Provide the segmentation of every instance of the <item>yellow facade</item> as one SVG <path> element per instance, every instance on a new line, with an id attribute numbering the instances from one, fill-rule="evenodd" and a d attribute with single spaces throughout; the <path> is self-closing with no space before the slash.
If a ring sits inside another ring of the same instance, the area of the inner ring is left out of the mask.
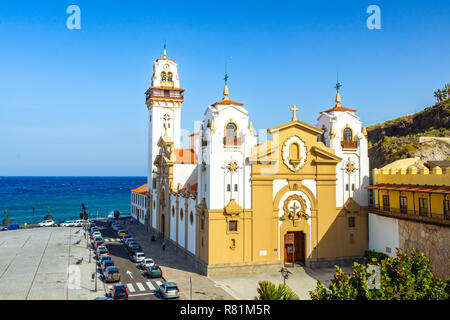
<path id="1" fill-rule="evenodd" d="M 446 209 L 448 210 L 448 203 L 445 202 L 450 200 L 450 174 L 447 172 L 443 172 L 441 168 L 435 167 L 431 171 L 426 168 L 419 170 L 415 168 L 405 169 L 373 169 L 374 184 L 368 188 L 374 190 L 373 197 L 373 201 L 374 207 L 382 211 L 405 214 L 413 216 L 420 216 L 435 219 L 450 220 L 445 214 L 450 214 Z M 400 206 L 401 197 L 405 197 L 403 201 L 404 206 Z"/>
<path id="2" fill-rule="evenodd" d="M 268 130 L 272 139 L 254 147 L 251 156 L 247 159 L 252 168 L 251 181 L 252 202 L 251 209 L 244 209 L 232 200 L 222 209 L 207 209 L 204 199 L 197 199 L 195 234 L 195 256 L 207 269 L 214 268 L 271 264 L 278 266 L 286 262 L 302 263 L 307 266 L 331 266 L 337 263 L 350 262 L 362 257 L 368 245 L 367 207 L 361 207 L 350 197 L 343 207 L 336 207 L 336 166 L 342 159 L 336 156 L 333 149 L 326 147 L 324 143 L 317 140 L 323 131 L 293 118 L 293 121 Z M 172 219 L 170 198 L 169 193 L 181 193 L 173 185 L 173 143 L 164 135 L 157 145 L 162 149 L 155 160 L 157 171 L 158 204 L 150 207 L 150 211 L 156 210 L 157 219 L 156 226 L 157 231 L 168 238 Z M 178 228 L 187 228 L 187 218 L 184 226 L 176 226 L 177 232 L 176 244 L 179 243 Z M 236 230 L 230 230 L 230 221 L 236 226 Z M 288 238 L 291 233 L 292 244 L 284 242 Z M 288 250 L 295 247 L 292 255 Z M 349 225 L 349 220 L 353 220 L 353 225 Z"/>
<path id="3" fill-rule="evenodd" d="M 321 261 L 335 262 L 350 257 L 362 256 L 368 245 L 367 236 L 367 208 L 362 208 L 350 199 L 344 208 L 336 208 L 336 165 L 342 160 L 334 155 L 334 151 L 316 140 L 323 131 L 300 121 L 294 120 L 284 125 L 267 130 L 273 136 L 271 140 L 255 147 L 249 161 L 252 165 L 252 210 L 239 209 L 234 215 L 227 214 L 226 210 L 207 210 L 208 231 L 198 233 L 206 241 L 208 249 L 199 252 L 199 257 L 209 265 L 263 263 L 268 262 L 282 263 L 284 259 L 284 237 L 287 232 L 294 232 L 303 238 L 301 245 L 303 258 L 299 260 L 307 265 L 320 265 Z M 292 192 L 301 192 L 309 199 L 310 216 L 304 216 L 298 219 L 280 218 L 279 213 L 286 194 Z M 283 161 L 283 144 L 292 137 L 298 137 L 303 141 L 307 151 L 305 161 L 299 170 L 293 171 Z M 238 231 L 228 231 L 228 220 L 238 220 Z M 287 180 L 287 184 L 274 193 L 274 181 Z M 305 180 L 314 181 L 317 187 L 314 191 L 301 183 Z M 350 215 L 356 219 L 355 227 L 348 228 L 347 220 Z"/>

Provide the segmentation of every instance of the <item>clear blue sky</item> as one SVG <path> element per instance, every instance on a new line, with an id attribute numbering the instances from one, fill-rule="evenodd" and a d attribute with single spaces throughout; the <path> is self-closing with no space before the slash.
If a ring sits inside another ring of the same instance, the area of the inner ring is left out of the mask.
<path id="1" fill-rule="evenodd" d="M 143 94 L 150 84 L 152 61 L 162 55 L 163 45 L 166 40 L 168 57 L 176 59 L 179 67 L 181 85 L 185 90 L 185 100 L 182 111 L 182 127 L 193 131 L 194 120 L 201 120 L 205 107 L 221 98 L 225 62 L 228 61 L 230 99 L 244 103 L 257 130 L 269 128 L 289 121 L 291 104 L 296 104 L 300 108 L 299 119 L 314 125 L 319 112 L 333 106 L 337 71 L 343 86 L 341 90 L 342 105 L 356 109 L 365 126 L 421 110 L 434 102 L 433 91 L 450 81 L 450 1 L 168 1 L 16 1 L 0 2 L 0 175 L 146 175 L 147 139 L 147 113 Z M 81 30 L 69 30 L 66 26 L 66 7 L 76 3 L 81 9 Z M 370 30 L 366 27 L 367 7 L 376 3 L 381 9 L 381 30 Z"/>

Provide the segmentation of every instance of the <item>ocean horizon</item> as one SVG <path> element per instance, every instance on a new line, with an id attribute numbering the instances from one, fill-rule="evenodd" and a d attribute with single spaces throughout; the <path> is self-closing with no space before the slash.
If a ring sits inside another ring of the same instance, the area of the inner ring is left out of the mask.
<path id="1" fill-rule="evenodd" d="M 47 214 L 51 215 L 56 222 L 75 219 L 79 219 L 81 211 L 81 204 L 84 203 L 90 218 L 105 217 L 115 210 L 119 210 L 122 215 L 130 215 L 130 190 L 146 183 L 147 177 L 143 176 L 0 176 L 0 208 L 1 220 L 5 219 L 5 210 L 8 209 L 9 213 L 8 217 L 15 224 L 22 225 L 26 222 L 30 224 L 41 222 Z"/>

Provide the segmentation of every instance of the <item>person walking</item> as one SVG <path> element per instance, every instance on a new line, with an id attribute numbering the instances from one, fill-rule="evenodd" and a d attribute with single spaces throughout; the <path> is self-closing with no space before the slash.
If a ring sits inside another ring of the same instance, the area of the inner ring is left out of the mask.
<path id="1" fill-rule="evenodd" d="M 165 251 L 166 244 L 165 241 L 163 241 L 162 246 L 163 251 Z"/>

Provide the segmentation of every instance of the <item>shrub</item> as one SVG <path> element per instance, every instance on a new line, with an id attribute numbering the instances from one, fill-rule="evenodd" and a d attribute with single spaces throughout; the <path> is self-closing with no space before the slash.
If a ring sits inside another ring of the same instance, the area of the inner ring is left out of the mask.
<path id="1" fill-rule="evenodd" d="M 378 261 L 380 261 L 388 258 L 390 257 L 386 254 L 381 252 L 378 252 L 374 250 L 367 250 L 364 252 L 364 256 L 368 261 L 372 261 L 373 257 L 374 258 Z"/>
<path id="2" fill-rule="evenodd" d="M 433 275 L 430 268 L 431 262 L 424 254 L 415 249 L 409 254 L 404 253 L 397 249 L 397 258 L 389 257 L 380 261 L 373 256 L 371 265 L 372 264 L 378 267 L 380 277 L 378 287 L 370 288 L 368 279 L 373 276 L 374 272 L 369 271 L 367 266 L 354 263 L 352 275 L 346 274 L 336 265 L 336 272 L 328 289 L 324 287 L 323 283 L 318 280 L 316 290 L 308 292 L 313 300 L 354 300 L 358 299 L 363 300 L 446 300 L 450 298 L 450 279 L 445 280 Z"/>
<path id="3" fill-rule="evenodd" d="M 256 300 L 299 300 L 299 297 L 293 292 L 291 288 L 286 285 L 280 284 L 277 288 L 272 282 L 264 280 L 265 281 L 259 281 L 257 290 L 258 296 L 253 298 Z"/>

